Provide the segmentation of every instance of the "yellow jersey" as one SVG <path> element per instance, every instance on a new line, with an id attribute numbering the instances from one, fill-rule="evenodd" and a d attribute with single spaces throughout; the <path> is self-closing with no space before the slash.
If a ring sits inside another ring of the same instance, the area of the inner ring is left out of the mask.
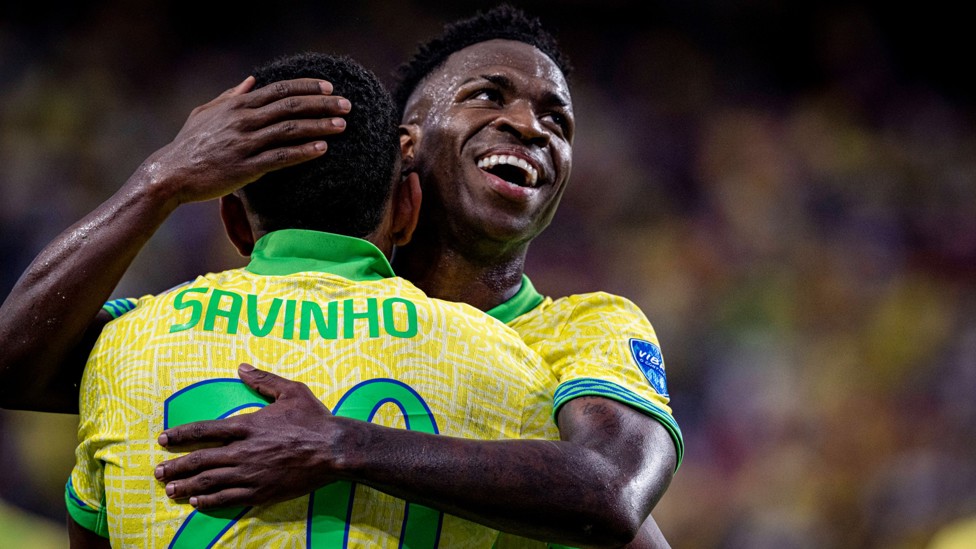
<path id="1" fill-rule="evenodd" d="M 678 466 L 682 460 L 684 451 L 683 436 L 671 410 L 664 361 L 658 338 L 652 325 L 637 305 L 623 297 L 603 292 L 586 293 L 554 299 L 542 295 L 535 289 L 528 277 L 523 275 L 523 283 L 517 294 L 504 303 L 488 311 L 490 315 L 506 323 L 516 331 L 530 348 L 538 353 L 551 369 L 559 384 L 554 397 L 552 416 L 554 421 L 561 406 L 573 398 L 590 395 L 606 397 L 626 404 L 656 419 L 668 430 L 675 445 Z"/>
<path id="2" fill-rule="evenodd" d="M 560 407 L 573 398 L 584 396 L 599 396 L 619 401 L 644 413 L 660 422 L 670 433 L 676 449 L 677 465 L 681 463 L 684 451 L 683 437 L 671 411 L 663 358 L 655 331 L 643 312 L 630 300 L 616 295 L 600 292 L 572 295 L 554 300 L 539 293 L 527 276 L 523 275 L 521 288 L 513 298 L 486 312 L 511 326 L 533 350 L 540 354 L 559 382 L 550 411 L 554 425 Z M 522 549 L 535 548 L 570 549 L 561 545 L 541 542 L 502 532 L 494 549 Z"/>
<path id="3" fill-rule="evenodd" d="M 492 547 L 498 531 L 351 483 L 335 482 L 304 497 L 272 505 L 204 512 L 170 500 L 152 473 L 157 463 L 175 457 L 155 442 L 161 430 L 193 421 L 215 419 L 259 408 L 267 402 L 237 379 L 237 366 L 244 362 L 306 384 L 334 414 L 399 428 L 477 439 L 558 438 L 550 417 L 556 379 L 511 328 L 468 305 L 432 299 L 406 280 L 395 277 L 383 253 L 364 240 L 310 231 L 275 231 L 258 240 L 247 268 L 209 274 L 163 294 L 113 304 L 126 313 L 107 324 L 89 359 L 81 385 L 79 443 L 66 494 L 69 514 L 81 525 L 111 539 L 114 547 L 412 547 Z"/>

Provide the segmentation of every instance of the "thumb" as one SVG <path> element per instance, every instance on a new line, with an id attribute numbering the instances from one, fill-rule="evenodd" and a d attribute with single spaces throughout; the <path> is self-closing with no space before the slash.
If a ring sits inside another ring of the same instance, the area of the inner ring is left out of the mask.
<path id="1" fill-rule="evenodd" d="M 239 376 L 246 385 L 261 395 L 274 401 L 278 400 L 285 391 L 288 385 L 293 382 L 267 371 L 260 370 L 247 363 L 241 363 L 239 366 Z"/>
<path id="2" fill-rule="evenodd" d="M 256 81 L 255 76 L 248 76 L 240 83 L 232 88 L 229 89 L 222 93 L 221 96 L 234 96 L 241 95 L 250 91 L 253 87 Z"/>

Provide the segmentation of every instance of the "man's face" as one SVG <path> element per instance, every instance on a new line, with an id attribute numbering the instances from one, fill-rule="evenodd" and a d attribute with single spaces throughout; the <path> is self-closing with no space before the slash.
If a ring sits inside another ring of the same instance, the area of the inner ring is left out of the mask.
<path id="1" fill-rule="evenodd" d="M 455 52 L 418 87 L 407 106 L 404 123 L 415 123 L 421 128 L 410 167 L 420 174 L 424 192 L 422 215 L 431 215 L 455 237 L 483 241 L 487 239 L 511 245 L 530 241 L 549 224 L 570 175 L 574 122 L 570 93 L 563 74 L 548 56 L 528 44 L 508 40 L 490 40 Z"/>

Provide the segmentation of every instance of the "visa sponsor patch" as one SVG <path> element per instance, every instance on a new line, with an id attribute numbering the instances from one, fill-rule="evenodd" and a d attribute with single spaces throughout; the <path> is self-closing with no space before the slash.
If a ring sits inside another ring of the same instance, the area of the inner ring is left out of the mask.
<path id="1" fill-rule="evenodd" d="M 631 355 L 645 377 L 656 391 L 659 394 L 665 397 L 669 397 L 667 386 L 663 359 L 660 348 L 652 342 L 639 339 L 633 338 L 629 340 Z"/>

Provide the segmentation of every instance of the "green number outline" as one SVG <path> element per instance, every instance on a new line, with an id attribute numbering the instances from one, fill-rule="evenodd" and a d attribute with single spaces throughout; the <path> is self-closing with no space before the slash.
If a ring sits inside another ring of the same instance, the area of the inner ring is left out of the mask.
<path id="1" fill-rule="evenodd" d="M 400 408 L 406 429 L 436 434 L 438 430 L 431 411 L 420 395 L 406 384 L 392 379 L 375 379 L 362 382 L 351 389 L 341 398 L 333 411 L 334 415 L 366 421 L 370 421 L 381 406 L 386 403 L 394 403 Z M 347 547 L 353 501 L 354 483 L 336 482 L 315 491 L 310 498 L 308 528 L 308 548 Z M 405 507 L 399 546 L 414 549 L 433 549 L 437 547 L 444 514 L 427 507 L 408 502 Z M 336 519 L 341 516 L 347 517 L 340 529 Z"/>
<path id="2" fill-rule="evenodd" d="M 167 398 L 164 404 L 164 429 L 197 421 L 226 418 L 239 410 L 264 407 L 270 401 L 248 388 L 240 379 L 218 378 L 199 382 L 184 388 Z M 409 386 L 397 380 L 378 378 L 359 383 L 342 396 L 333 411 L 334 415 L 370 422 L 380 407 L 387 403 L 394 403 L 400 408 L 407 429 L 436 434 L 438 430 L 432 413 L 423 398 Z M 347 482 L 336 482 L 317 490 L 310 495 L 306 531 L 308 548 L 347 548 L 355 484 Z M 168 547 L 172 549 L 211 548 L 230 527 L 249 511 L 250 506 L 212 511 L 194 510 L 181 525 Z M 405 506 L 399 547 L 413 549 L 435 549 L 438 544 L 444 513 L 408 501 Z"/>

